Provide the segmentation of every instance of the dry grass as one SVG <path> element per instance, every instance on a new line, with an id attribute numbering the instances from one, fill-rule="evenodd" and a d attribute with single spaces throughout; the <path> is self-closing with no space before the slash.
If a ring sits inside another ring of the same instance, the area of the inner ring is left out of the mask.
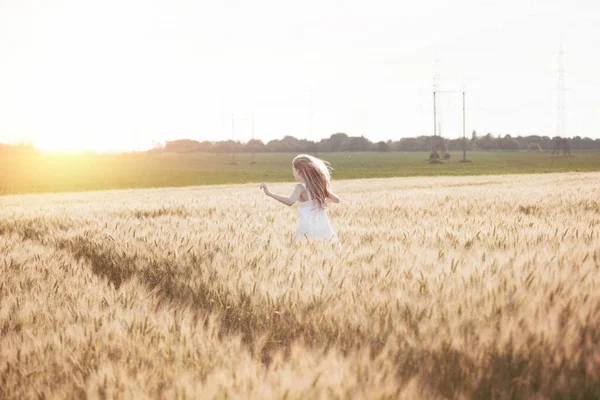
<path id="1" fill-rule="evenodd" d="M 301 247 L 291 242 L 295 212 L 261 196 L 256 185 L 0 197 L 0 398 L 63 397 L 109 398 L 113 397 L 304 398 L 599 398 L 600 386 L 600 173 L 393 179 L 336 182 L 335 189 L 343 196 L 343 204 L 329 211 L 344 247 L 332 249 L 318 245 Z M 288 192 L 291 185 L 275 185 L 275 191 Z"/>

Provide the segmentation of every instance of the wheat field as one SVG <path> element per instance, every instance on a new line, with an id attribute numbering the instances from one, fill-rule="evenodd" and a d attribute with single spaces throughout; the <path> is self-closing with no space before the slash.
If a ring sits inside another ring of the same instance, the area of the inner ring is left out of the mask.
<path id="1" fill-rule="evenodd" d="M 191 398 L 310 399 L 330 398 L 479 399 L 591 399 L 600 397 L 600 173 L 569 173 L 561 174 L 354 180 L 333 182 L 343 204 L 331 206 L 329 216 L 340 237 L 341 247 L 293 243 L 295 211 L 263 196 L 256 185 L 130 190 L 0 197 L 0 398 Z M 272 191 L 288 194 L 293 184 L 275 184 Z"/>

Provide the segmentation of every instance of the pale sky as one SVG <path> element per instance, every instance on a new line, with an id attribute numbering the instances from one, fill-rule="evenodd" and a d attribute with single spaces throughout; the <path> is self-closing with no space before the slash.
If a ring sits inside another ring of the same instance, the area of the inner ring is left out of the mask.
<path id="1" fill-rule="evenodd" d="M 237 1 L 129 0 L 75 1 L 70 0 L 0 0 L 0 142 L 32 141 L 43 150 L 121 150 L 148 149 L 158 142 L 180 138 L 217 141 L 232 138 L 231 119 L 235 116 L 235 138 L 245 141 L 251 138 L 250 116 L 254 115 L 256 137 L 266 142 L 286 135 L 317 140 L 336 132 L 365 136 L 374 141 L 429 134 L 433 131 L 432 90 L 436 70 L 442 90 L 466 90 L 466 132 L 521 135 L 557 133 L 558 57 L 561 40 L 564 48 L 566 134 L 600 138 L 600 5 L 598 1 L 520 0 L 432 0 L 408 2 L 397 1 L 267 0 Z M 439 103 L 442 136 L 462 136 L 462 100 L 456 96 L 444 96 Z"/>

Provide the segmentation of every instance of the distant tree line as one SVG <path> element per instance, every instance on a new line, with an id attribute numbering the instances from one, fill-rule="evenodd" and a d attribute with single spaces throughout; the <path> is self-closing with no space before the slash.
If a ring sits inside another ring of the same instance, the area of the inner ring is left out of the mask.
<path id="1" fill-rule="evenodd" d="M 223 141 L 200 141 L 185 139 L 167 141 L 163 146 L 150 150 L 150 152 L 181 153 L 204 152 L 220 153 L 239 152 L 292 152 L 296 153 L 327 152 L 376 151 L 384 152 L 389 151 L 431 151 L 434 143 L 439 143 L 439 139 L 424 135 L 410 138 L 403 138 L 397 141 L 390 140 L 386 141 L 372 142 L 363 136 L 349 136 L 344 133 L 336 133 L 318 142 L 286 136 L 281 139 L 272 140 L 266 143 L 260 140 L 251 140 L 245 143 L 231 140 Z M 488 134 L 480 136 L 474 130 L 469 138 L 464 143 L 468 151 L 552 151 L 556 146 L 558 137 L 541 136 L 535 135 L 514 137 L 508 134 L 504 136 Z M 567 139 L 570 150 L 600 150 L 600 139 L 583 138 L 579 136 Z M 456 139 L 442 139 L 442 148 L 447 151 L 463 151 L 463 138 Z"/>
<path id="2" fill-rule="evenodd" d="M 189 139 L 169 140 L 165 144 L 148 151 L 154 153 L 184 153 L 203 152 L 207 153 L 252 152 L 285 152 L 304 153 L 327 152 L 378 151 L 382 152 L 393 151 L 415 151 L 426 152 L 431 151 L 434 146 L 446 151 L 463 151 L 463 138 L 441 139 L 441 147 L 439 138 L 423 135 L 417 137 L 403 138 L 397 141 L 390 140 L 386 141 L 372 142 L 363 136 L 349 136 L 344 133 L 336 133 L 318 142 L 286 136 L 281 139 L 272 140 L 266 143 L 260 140 L 251 140 L 245 143 L 238 141 L 198 141 Z M 469 138 L 465 141 L 466 151 L 553 151 L 557 146 L 558 137 L 532 135 L 528 136 L 494 135 L 488 133 L 480 137 L 474 130 Z M 17 155 L 36 156 L 41 153 L 32 143 L 24 142 L 14 145 L 0 143 L 0 157 Z M 593 139 L 586 137 L 575 136 L 567 139 L 568 147 L 575 151 L 600 151 L 600 139 Z"/>
<path id="3" fill-rule="evenodd" d="M 31 143 L 27 142 L 23 142 L 18 144 L 14 145 L 0 143 L 0 156 L 36 156 L 40 154 L 39 150 Z"/>

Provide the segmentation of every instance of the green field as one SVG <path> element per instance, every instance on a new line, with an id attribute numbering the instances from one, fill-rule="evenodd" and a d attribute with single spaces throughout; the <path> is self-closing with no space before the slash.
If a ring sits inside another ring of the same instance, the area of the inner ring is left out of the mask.
<path id="1" fill-rule="evenodd" d="M 143 154 L 43 156 L 36 158 L 21 158 L 7 157 L 0 160 L 0 194 L 78 191 L 126 188 L 161 187 L 235 183 L 288 181 L 292 180 L 291 161 L 296 153 L 268 153 L 256 155 L 257 164 L 250 164 L 250 154 L 236 154 L 236 165 L 231 164 L 231 155 L 227 154 Z M 468 175 L 563 172 L 572 171 L 600 171 L 600 152 L 574 152 L 572 157 L 551 157 L 549 153 L 509 152 L 475 152 L 467 154 L 472 163 L 458 163 L 463 154 L 453 152 L 451 160 L 443 164 L 431 165 L 426 162 L 428 154 L 413 152 L 365 152 L 361 153 L 322 153 L 318 156 L 330 162 L 334 169 L 333 178 L 337 180 L 362 178 L 448 175 Z"/>

